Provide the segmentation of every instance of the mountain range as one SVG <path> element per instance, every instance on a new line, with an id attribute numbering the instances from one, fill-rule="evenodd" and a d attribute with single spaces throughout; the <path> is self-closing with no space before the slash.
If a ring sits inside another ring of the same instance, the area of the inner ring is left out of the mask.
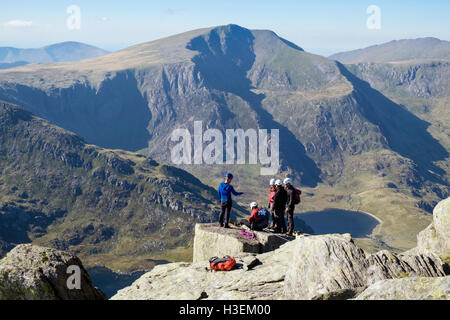
<path id="1" fill-rule="evenodd" d="M 148 159 L 161 163 L 171 163 L 171 133 L 176 128 L 186 128 L 193 132 L 194 121 L 202 121 L 204 128 L 214 128 L 224 132 L 228 129 L 279 129 L 281 176 L 288 175 L 305 191 L 300 211 L 315 211 L 331 207 L 371 212 L 384 222 L 373 233 L 373 239 L 397 248 L 407 249 L 415 245 L 417 233 L 430 224 L 432 207 L 450 194 L 448 176 L 450 172 L 448 104 L 449 98 L 447 50 L 445 43 L 426 53 L 414 53 L 415 41 L 400 41 L 403 47 L 388 45 L 382 49 L 389 53 L 379 61 L 343 64 L 360 60 L 351 54 L 349 60 L 334 55 L 331 59 L 305 52 L 302 48 L 268 30 L 250 30 L 234 24 L 196 30 L 135 46 L 103 56 L 80 61 L 26 65 L 0 71 L 0 99 L 19 105 L 44 120 L 33 120 L 45 129 L 36 129 L 22 137 L 20 127 L 0 146 L 7 151 L 17 135 L 25 140 L 17 154 L 27 158 L 28 168 L 15 163 L 16 155 L 5 160 L 15 173 L 0 193 L 25 201 L 44 198 L 44 194 L 29 195 L 37 169 L 32 166 L 45 158 L 41 153 L 34 159 L 34 151 L 46 151 L 34 147 L 33 136 L 40 136 L 45 142 L 49 127 L 66 134 L 54 138 L 52 145 L 63 146 L 59 138 L 71 136 L 68 153 L 75 156 L 61 156 L 61 151 L 51 153 L 58 165 L 48 164 L 56 175 L 38 189 L 43 192 L 59 185 L 67 192 L 73 192 L 66 202 L 55 202 L 51 207 L 56 218 L 28 236 L 29 230 L 22 231 L 23 239 L 68 246 L 57 235 L 75 230 L 75 249 L 98 258 L 105 251 L 104 261 L 127 254 L 145 256 L 148 252 L 135 244 L 143 235 L 135 230 L 145 230 L 160 237 L 149 247 L 168 242 L 173 250 L 188 243 L 193 220 L 185 221 L 180 229 L 171 224 L 179 242 L 160 232 L 161 223 L 147 229 L 137 222 L 145 216 L 145 210 L 137 204 L 143 201 L 151 207 L 156 200 L 139 194 L 140 187 L 154 188 L 153 176 L 163 175 L 163 179 L 176 179 L 170 185 L 176 197 L 185 177 L 193 181 L 197 192 L 209 193 L 200 199 L 180 200 L 180 206 L 195 207 L 194 202 L 208 218 L 214 198 L 212 188 L 221 180 L 225 169 L 236 172 L 238 187 L 247 189 L 245 201 L 256 200 L 265 203 L 267 195 L 267 178 L 257 176 L 254 166 L 214 166 L 202 165 L 173 167 L 165 165 L 151 166 Z M 105 248 L 91 245 L 100 224 L 118 226 L 112 234 L 121 236 L 119 242 L 104 241 Z M 114 183 L 95 178 L 97 154 L 102 155 L 103 171 L 113 170 Z M 108 160 L 108 154 L 131 167 L 134 173 L 119 173 L 108 167 L 117 162 Z M 126 193 L 123 200 L 118 194 L 102 202 L 100 197 L 116 193 Z M 134 225 L 123 219 L 129 212 L 134 212 Z M 85 183 L 88 189 L 79 196 L 76 186 Z M 20 176 L 29 177 L 22 187 L 16 181 Z M 91 215 L 96 219 L 90 228 L 89 220 Z M 29 198 L 19 198 L 25 190 Z M 29 119 L 38 119 L 24 111 Z M 176 221 L 176 212 L 168 221 Z M 101 188 L 115 188 L 105 193 Z M 371 54 L 361 56 L 371 60 Z M 164 215 L 160 208 L 156 215 Z M 79 172 L 76 179 L 72 170 Z M 190 230 L 185 236 L 181 230 Z"/>
<path id="2" fill-rule="evenodd" d="M 93 46 L 78 42 L 68 41 L 66 42 L 58 43 L 38 48 L 26 48 L 26 49 L 11 47 L 0 47 L 0 69 L 6 69 L 31 63 L 67 62 L 75 61 L 102 56 L 108 54 L 109 52 Z"/>

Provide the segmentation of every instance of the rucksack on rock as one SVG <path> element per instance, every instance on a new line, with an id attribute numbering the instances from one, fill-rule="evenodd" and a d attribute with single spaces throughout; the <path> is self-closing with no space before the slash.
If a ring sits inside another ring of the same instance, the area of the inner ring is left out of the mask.
<path id="1" fill-rule="evenodd" d="M 300 203 L 301 201 L 301 197 L 302 191 L 299 189 L 295 188 L 295 191 L 294 196 L 295 196 L 294 200 L 294 204 L 296 205 Z"/>
<path id="2" fill-rule="evenodd" d="M 211 270 L 218 271 L 231 271 L 236 265 L 236 261 L 234 258 L 229 256 L 226 256 L 223 258 L 214 257 L 209 260 Z"/>

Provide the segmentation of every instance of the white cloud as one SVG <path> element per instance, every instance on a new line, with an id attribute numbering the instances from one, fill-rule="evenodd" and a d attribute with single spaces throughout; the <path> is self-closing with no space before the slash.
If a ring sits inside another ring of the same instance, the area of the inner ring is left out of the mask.
<path id="1" fill-rule="evenodd" d="M 105 22 L 109 20 L 107 17 L 102 17 L 101 20 Z"/>
<path id="2" fill-rule="evenodd" d="M 33 23 L 32 21 L 18 20 L 13 20 L 6 22 L 4 25 L 7 27 L 19 28 L 24 27 L 30 27 L 34 24 Z"/>

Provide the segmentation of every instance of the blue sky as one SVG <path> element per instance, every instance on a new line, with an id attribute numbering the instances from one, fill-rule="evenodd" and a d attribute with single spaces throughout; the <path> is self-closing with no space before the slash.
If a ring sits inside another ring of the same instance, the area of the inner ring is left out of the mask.
<path id="1" fill-rule="evenodd" d="M 135 44 L 153 40 L 174 34 L 198 28 L 234 23 L 250 29 L 269 29 L 311 52 L 326 55 L 341 51 L 364 47 L 397 39 L 431 36 L 450 41 L 450 20 L 448 16 L 450 9 L 450 1 L 446 0 L 411 1 L 399 0 L 348 0 L 324 0 L 310 1 L 290 0 L 268 1 L 264 0 L 192 1 L 169 0 L 165 1 L 139 0 L 116 1 L 106 0 L 71 0 L 9 1 L 3 0 L 0 13 L 0 46 L 37 47 L 63 41 L 79 41 L 95 45 L 110 50 L 117 50 Z M 69 30 L 65 24 L 69 16 L 67 9 L 71 4 L 80 7 L 81 28 L 77 30 Z M 380 7 L 381 29 L 369 29 L 366 23 L 370 15 L 366 11 L 371 4 Z"/>

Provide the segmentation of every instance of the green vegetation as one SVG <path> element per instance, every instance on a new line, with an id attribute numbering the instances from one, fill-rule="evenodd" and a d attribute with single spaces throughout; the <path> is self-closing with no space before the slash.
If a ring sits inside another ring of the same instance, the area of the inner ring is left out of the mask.
<path id="1" fill-rule="evenodd" d="M 0 102 L 0 169 L 0 239 L 11 244 L 27 242 L 73 251 L 88 262 L 87 266 L 102 265 L 125 271 L 136 268 L 147 269 L 154 265 L 151 259 L 159 259 L 167 253 L 166 257 L 174 260 L 190 256 L 184 249 L 191 240 L 195 221 L 207 221 L 214 219 L 216 212 L 214 191 L 189 174 L 179 169 L 160 164 L 139 154 L 122 151 L 105 150 L 85 143 L 75 135 L 52 125 L 15 106 Z M 42 264 L 49 259 L 43 256 Z"/>

